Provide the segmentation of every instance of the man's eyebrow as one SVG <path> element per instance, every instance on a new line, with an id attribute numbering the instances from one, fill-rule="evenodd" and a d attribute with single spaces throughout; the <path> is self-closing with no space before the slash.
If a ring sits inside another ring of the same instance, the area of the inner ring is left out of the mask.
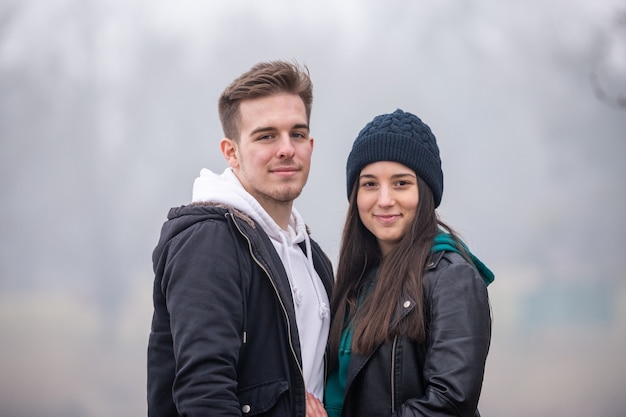
<path id="1" fill-rule="evenodd" d="M 255 135 L 259 133 L 270 132 L 278 130 L 274 127 L 268 126 L 266 127 L 259 127 L 250 132 L 250 135 Z M 306 124 L 296 124 L 290 129 L 304 129 L 308 131 L 309 131 L 309 126 Z"/>
<path id="2" fill-rule="evenodd" d="M 275 131 L 276 129 L 272 127 L 258 127 L 250 132 L 251 137 L 253 135 L 259 134 L 258 133 Z"/>
<path id="3" fill-rule="evenodd" d="M 306 129 L 307 131 L 309 130 L 309 126 L 306 124 L 297 124 L 293 126 L 292 129 Z"/>

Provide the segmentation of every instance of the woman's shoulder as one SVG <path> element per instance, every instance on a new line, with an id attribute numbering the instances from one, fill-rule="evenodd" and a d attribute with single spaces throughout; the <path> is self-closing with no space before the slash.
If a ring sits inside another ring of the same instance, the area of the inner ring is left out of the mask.
<path id="1" fill-rule="evenodd" d="M 441 286 L 451 286 L 462 289 L 477 286 L 487 287 L 486 286 L 478 270 L 473 264 L 460 254 L 452 251 L 441 251 L 433 254 L 430 261 L 427 265 L 423 280 L 426 289 L 431 291 Z"/>

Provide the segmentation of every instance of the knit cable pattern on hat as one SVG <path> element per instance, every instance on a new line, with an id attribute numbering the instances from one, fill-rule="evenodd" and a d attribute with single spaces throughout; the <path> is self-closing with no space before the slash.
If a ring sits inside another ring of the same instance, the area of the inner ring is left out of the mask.
<path id="1" fill-rule="evenodd" d="M 410 113 L 398 109 L 394 112 L 377 116 L 361 130 L 354 143 L 347 161 L 346 169 L 347 191 L 349 197 L 353 186 L 361 170 L 368 164 L 379 161 L 392 161 L 400 163 L 412 169 L 427 183 L 433 194 L 436 208 L 440 203 L 443 191 L 443 176 L 440 157 L 436 139 L 431 130 L 420 118 Z"/>

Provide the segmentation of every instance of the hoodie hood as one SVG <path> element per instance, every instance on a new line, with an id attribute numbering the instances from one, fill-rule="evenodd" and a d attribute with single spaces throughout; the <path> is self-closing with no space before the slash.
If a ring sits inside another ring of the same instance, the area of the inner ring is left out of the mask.
<path id="1" fill-rule="evenodd" d="M 453 239 L 451 235 L 440 231 L 433 241 L 431 252 L 446 251 L 457 252 L 455 253 L 463 254 L 462 250 L 460 249 L 458 245 L 462 246 L 464 252 L 469 255 L 472 262 L 477 269 L 483 280 L 487 286 L 495 280 L 495 275 L 478 257 L 471 253 L 467 246 L 461 241 L 458 242 Z"/>
<path id="2" fill-rule="evenodd" d="M 226 205 L 234 208 L 248 215 L 273 239 L 280 241 L 284 232 L 262 207 L 254 197 L 245 190 L 231 168 L 227 168 L 220 176 L 208 169 L 204 168 L 200 172 L 200 176 L 195 179 L 193 186 L 192 202 L 206 202 Z M 296 209 L 292 207 L 292 214 L 289 223 L 289 238 L 295 243 L 303 242 L 308 234 L 302 218 Z"/>

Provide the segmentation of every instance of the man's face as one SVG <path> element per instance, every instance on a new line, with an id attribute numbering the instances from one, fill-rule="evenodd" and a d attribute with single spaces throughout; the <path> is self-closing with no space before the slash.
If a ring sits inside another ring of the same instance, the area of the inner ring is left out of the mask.
<path id="1" fill-rule="evenodd" d="M 309 172 L 314 140 L 309 137 L 309 130 L 304 103 L 298 95 L 284 93 L 256 99 L 245 100 L 240 103 L 240 121 L 239 125 L 240 137 L 238 141 L 226 138 L 221 143 L 223 153 L 245 189 L 258 201 L 265 210 L 271 213 L 273 208 L 283 206 L 291 207 L 293 200 L 299 196 L 307 180 Z"/>

